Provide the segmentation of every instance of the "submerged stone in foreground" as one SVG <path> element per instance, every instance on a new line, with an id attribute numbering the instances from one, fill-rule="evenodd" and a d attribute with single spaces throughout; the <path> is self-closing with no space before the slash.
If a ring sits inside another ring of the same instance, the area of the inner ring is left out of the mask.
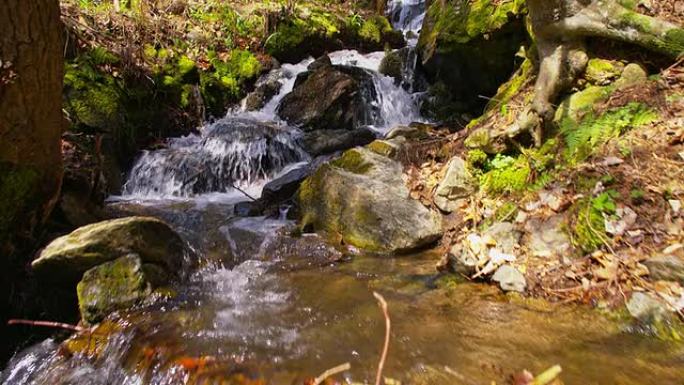
<path id="1" fill-rule="evenodd" d="M 171 273 L 177 273 L 182 265 L 186 250 L 184 243 L 178 234 L 162 221 L 148 217 L 129 217 L 100 222 L 82 227 L 69 234 L 56 239 L 50 243 L 32 263 L 32 267 L 37 274 L 59 281 L 77 282 L 86 271 L 96 266 L 130 254 L 137 254 L 144 263 L 153 263 L 162 266 Z"/>
<path id="2" fill-rule="evenodd" d="M 330 237 L 339 237 L 346 243 L 371 252 L 386 253 L 401 253 L 421 248 L 438 240 L 442 236 L 441 216 L 412 199 L 402 177 L 402 166 L 397 162 L 364 148 L 355 148 L 344 153 L 342 157 L 321 167 L 303 183 L 298 193 L 303 227 L 327 233 Z"/>

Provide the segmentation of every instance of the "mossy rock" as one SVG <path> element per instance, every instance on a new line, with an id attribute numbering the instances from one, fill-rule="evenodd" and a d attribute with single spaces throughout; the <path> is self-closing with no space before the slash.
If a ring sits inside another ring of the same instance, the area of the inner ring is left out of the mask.
<path id="1" fill-rule="evenodd" d="M 584 77 L 587 81 L 593 85 L 602 86 L 608 85 L 618 78 L 620 77 L 625 67 L 625 65 L 619 62 L 597 58 L 591 58 L 588 62 Z"/>
<path id="2" fill-rule="evenodd" d="M 2 245 L 17 224 L 22 221 L 28 210 L 35 210 L 38 203 L 42 181 L 42 177 L 38 170 L 31 167 L 24 167 L 15 165 L 5 162 L 0 162 L 0 211 L 3 215 L 0 215 L 0 250 L 2 250 Z"/>
<path id="3" fill-rule="evenodd" d="M 103 263 L 131 254 L 137 254 L 144 263 L 153 263 L 165 267 L 170 274 L 178 274 L 186 259 L 188 252 L 183 241 L 178 234 L 165 223 L 157 219 L 148 217 L 127 217 L 97 223 L 82 227 L 69 234 L 56 239 L 49 244 L 31 264 L 36 273 L 48 280 L 64 282 L 77 282 L 85 271 Z"/>
<path id="4" fill-rule="evenodd" d="M 524 23 L 526 9 L 524 0 L 493 1 L 489 0 L 449 0 L 431 2 L 427 12 L 417 47 L 424 66 L 428 74 L 450 86 L 454 102 L 466 103 L 465 107 L 476 108 L 484 104 L 478 95 L 492 96 L 496 93 L 499 86 L 509 78 L 515 67 L 515 54 L 527 40 L 527 33 Z"/>
<path id="5" fill-rule="evenodd" d="M 139 304 L 153 292 L 154 288 L 167 283 L 168 277 L 163 267 L 153 264 L 143 264 L 139 256 L 132 254 L 117 259 L 113 261 L 104 263 L 85 272 L 82 279 L 77 286 L 77 292 L 80 312 L 83 321 L 89 324 L 98 323 L 111 313 L 117 310 L 124 310 Z"/>
<path id="6" fill-rule="evenodd" d="M 340 239 L 345 243 L 367 251 L 385 254 L 394 254 L 407 252 L 427 246 L 441 237 L 442 232 L 440 215 L 426 208 L 418 202 L 409 198 L 409 192 L 403 181 L 401 164 L 365 148 L 355 148 L 344 153 L 342 157 L 321 167 L 301 185 L 297 195 L 300 211 L 302 228 L 321 232 L 333 239 Z"/>

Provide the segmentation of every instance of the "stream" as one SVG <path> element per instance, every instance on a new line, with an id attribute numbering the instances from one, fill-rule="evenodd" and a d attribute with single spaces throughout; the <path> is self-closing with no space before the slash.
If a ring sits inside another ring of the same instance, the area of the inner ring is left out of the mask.
<path id="1" fill-rule="evenodd" d="M 287 236 L 294 223 L 286 219 L 286 207 L 279 218 L 234 216 L 234 205 L 246 200 L 245 193 L 257 197 L 266 183 L 313 159 L 299 146 L 300 131 L 277 118 L 277 106 L 313 59 L 294 64 L 284 64 L 279 70 L 280 91 L 256 112 L 237 108 L 224 118 L 203 127 L 199 134 L 170 139 L 166 148 L 144 153 L 132 168 L 122 195 L 109 199 L 109 209 L 117 215 L 147 215 L 162 218 L 176 229 L 201 258 L 200 267 L 174 289 L 173 297 L 158 299 L 104 322 L 90 339 L 74 340 L 87 347 L 77 354 L 64 354 L 57 339 L 49 339 L 17 354 L 0 375 L 2 385 L 37 384 L 300 384 L 332 367 L 349 362 L 352 369 L 342 374 L 348 383 L 373 383 L 382 346 L 386 324 L 372 292 L 379 292 L 388 300 L 392 330 L 385 376 L 410 384 L 436 385 L 505 383 L 511 374 L 527 369 L 536 374 L 556 364 L 562 365 L 565 384 L 681 384 L 684 377 L 684 347 L 648 336 L 633 329 L 629 320 L 616 320 L 587 307 L 553 306 L 544 302 L 503 295 L 497 288 L 441 275 L 434 267 L 441 256 L 434 250 L 392 259 L 332 248 L 316 235 Z M 361 54 L 352 50 L 330 53 L 333 64 L 359 67 L 371 72 L 377 96 L 370 101 L 379 111 L 369 124 L 379 137 L 396 125 L 425 120 L 419 115 L 418 96 L 376 72 L 385 53 Z M 396 28 L 406 31 L 409 44 L 418 31 L 425 11 L 424 1 L 391 0 L 387 6 Z"/>

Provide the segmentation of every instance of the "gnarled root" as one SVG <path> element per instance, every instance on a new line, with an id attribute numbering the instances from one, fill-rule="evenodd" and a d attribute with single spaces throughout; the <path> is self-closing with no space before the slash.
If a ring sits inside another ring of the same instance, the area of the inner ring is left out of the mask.
<path id="1" fill-rule="evenodd" d="M 554 104 L 559 95 L 572 84 L 579 75 L 585 70 L 588 58 L 583 46 L 583 39 L 587 37 L 600 37 L 635 44 L 655 52 L 674 58 L 684 54 L 684 29 L 668 22 L 640 14 L 624 7 L 615 0 L 528 0 L 528 4 L 533 30 L 537 38 L 537 45 L 540 61 L 539 72 L 535 87 L 535 95 L 532 104 L 521 113 L 515 123 L 506 132 L 511 138 L 523 132 L 528 132 L 532 135 L 537 146 L 541 145 L 544 126 L 552 122 L 555 109 Z"/>

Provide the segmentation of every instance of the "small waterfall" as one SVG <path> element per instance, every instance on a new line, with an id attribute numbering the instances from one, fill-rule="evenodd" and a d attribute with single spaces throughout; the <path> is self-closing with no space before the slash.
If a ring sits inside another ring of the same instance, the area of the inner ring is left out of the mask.
<path id="1" fill-rule="evenodd" d="M 385 57 L 385 52 L 375 52 L 364 55 L 354 50 L 342 50 L 329 54 L 331 60 L 334 65 L 342 65 L 359 67 L 368 70 L 372 76 L 375 89 L 375 98 L 367 101 L 379 110 L 371 125 L 375 130 L 383 134 L 398 125 L 407 125 L 413 122 L 423 121 L 416 95 L 395 84 L 394 79 L 378 73 L 381 61 Z"/>
<path id="2" fill-rule="evenodd" d="M 205 128 L 201 134 L 170 140 L 167 149 L 145 152 L 134 166 L 124 187 L 125 194 L 137 197 L 155 198 L 162 197 L 186 197 L 209 192 L 227 192 L 233 190 L 235 186 L 246 187 L 265 181 L 292 163 L 308 160 L 308 155 L 298 146 L 299 131 L 258 122 L 252 120 L 231 117 L 220 120 Z"/>
<path id="3" fill-rule="evenodd" d="M 388 0 L 387 13 L 395 29 L 403 31 L 409 45 L 414 46 L 417 42 L 418 36 L 421 30 L 426 11 L 426 0 Z"/>

